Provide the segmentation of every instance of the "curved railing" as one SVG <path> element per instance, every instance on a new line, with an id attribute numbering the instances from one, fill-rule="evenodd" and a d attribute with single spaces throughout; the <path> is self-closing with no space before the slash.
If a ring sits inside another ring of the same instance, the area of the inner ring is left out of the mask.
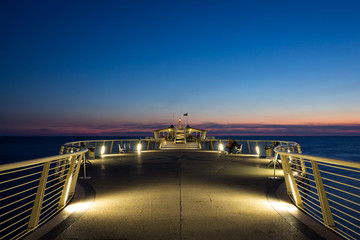
<path id="1" fill-rule="evenodd" d="M 0 165 L 0 220 L 1 224 L 0 231 L 0 239 L 17 239 L 21 238 L 38 227 L 64 208 L 71 199 L 73 197 L 81 163 L 87 150 L 86 148 L 78 147 L 73 147 L 68 153 L 55 156 L 8 164 Z"/>
<path id="2" fill-rule="evenodd" d="M 233 138 L 237 143 L 242 145 L 242 149 L 241 153 L 251 155 L 265 157 L 274 157 L 274 153 L 273 149 L 277 146 L 287 146 L 291 145 L 292 147 L 296 148 L 298 152 L 301 152 L 301 148 L 299 144 L 295 142 L 290 141 L 276 140 L 249 140 L 239 139 Z M 214 138 L 212 139 L 207 139 L 204 141 L 200 141 L 200 145 L 202 149 L 218 151 L 222 151 L 225 147 L 229 139 L 218 139 Z"/>
<path id="3" fill-rule="evenodd" d="M 66 143 L 61 146 L 60 155 L 16 163 L 0 165 L 0 220 L 1 224 L 0 233 L 1 238 L 12 239 L 19 239 L 49 219 L 64 207 L 73 196 L 82 161 L 110 155 L 160 149 L 163 141 L 148 139 L 131 139 L 91 140 Z M 242 147 L 240 154 L 268 158 L 275 162 L 281 162 L 288 194 L 295 204 L 313 218 L 334 231 L 346 239 L 359 239 L 360 225 L 360 163 L 332 159 L 306 155 L 302 154 L 300 145 L 294 142 L 275 140 L 247 140 L 235 139 Z M 202 150 L 219 152 L 227 143 L 228 139 L 217 139 L 213 138 L 197 142 Z M 281 160 L 277 159 L 279 154 Z"/>
<path id="4" fill-rule="evenodd" d="M 145 150 L 159 150 L 163 141 L 156 141 L 152 138 L 147 138 L 143 139 L 122 139 L 100 140 L 90 140 L 70 142 L 63 144 L 60 149 L 60 154 L 67 153 L 72 151 L 74 147 L 84 147 L 89 150 L 86 156 L 88 160 L 89 159 L 94 159 L 97 157 L 109 155 L 114 154 L 135 152 Z"/>
<path id="5" fill-rule="evenodd" d="M 313 218 L 346 239 L 360 239 L 360 163 L 301 154 L 292 144 L 287 146 L 279 146 L 275 148 L 275 152 L 280 155 L 282 165 L 288 194 L 295 204 Z"/>
<path id="6" fill-rule="evenodd" d="M 78 141 L 66 143 L 61 146 L 60 154 L 71 152 L 73 147 L 87 147 L 89 150 L 87 157 L 93 159 L 97 157 L 128 152 L 133 152 L 149 150 L 159 150 L 164 143 L 164 139 L 144 138 L 146 139 L 121 139 L 99 140 L 94 140 Z M 286 146 L 291 145 L 299 152 L 301 152 L 301 148 L 299 144 L 291 141 L 275 140 L 251 140 L 235 139 L 238 143 L 242 145 L 242 149 L 241 153 L 244 154 L 265 157 L 274 157 L 274 152 L 273 150 L 275 146 Z M 222 151 L 225 147 L 228 139 L 224 139 L 212 138 L 214 139 L 197 140 L 201 150 L 214 151 Z"/>

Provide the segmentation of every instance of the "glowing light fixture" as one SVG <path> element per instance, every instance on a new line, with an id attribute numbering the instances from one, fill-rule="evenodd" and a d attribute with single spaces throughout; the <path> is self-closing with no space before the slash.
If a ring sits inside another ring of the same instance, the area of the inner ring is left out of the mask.
<path id="1" fill-rule="evenodd" d="M 218 146 L 219 150 L 219 151 L 223 151 L 224 149 L 224 145 L 223 144 L 219 144 L 219 148 Z"/>
<path id="2" fill-rule="evenodd" d="M 289 162 L 292 161 L 292 158 L 289 154 Z M 287 152 L 290 153 L 291 152 L 289 148 Z"/>
<path id="3" fill-rule="evenodd" d="M 297 209 L 294 205 L 286 203 L 281 201 L 277 202 L 273 201 L 275 202 L 271 202 L 271 205 L 275 207 L 275 208 L 280 210 L 284 210 L 294 213 L 298 210 Z"/>
<path id="4" fill-rule="evenodd" d="M 82 212 L 88 209 L 92 204 L 92 202 L 81 202 L 79 203 L 71 204 L 67 206 L 64 210 L 68 213 L 77 212 Z"/>
<path id="5" fill-rule="evenodd" d="M 256 146 L 256 149 L 257 155 L 261 155 L 260 154 L 259 146 Z"/>
<path id="6" fill-rule="evenodd" d="M 137 151 L 140 152 L 141 150 L 141 144 L 139 142 L 137 145 Z"/>
<path id="7" fill-rule="evenodd" d="M 101 154 L 102 156 L 105 152 L 105 146 L 102 146 L 101 149 Z"/>

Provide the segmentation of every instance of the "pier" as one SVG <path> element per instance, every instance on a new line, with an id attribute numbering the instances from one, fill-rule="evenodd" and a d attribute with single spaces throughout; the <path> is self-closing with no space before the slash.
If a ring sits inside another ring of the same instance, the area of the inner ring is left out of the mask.
<path id="1" fill-rule="evenodd" d="M 26 237 L 26 239 L 340 239 L 337 235 L 315 222 L 294 206 L 287 196 L 283 180 L 268 178 L 274 175 L 273 169 L 267 167 L 269 161 L 264 158 L 222 154 L 212 151 L 172 149 L 159 151 L 144 151 L 140 153 L 127 153 L 97 158 L 92 161 L 92 167 L 87 169 L 87 179 L 79 180 L 74 198 L 68 206 L 51 220 Z M 277 168 L 276 176 L 283 177 L 283 171 Z M 78 176 L 82 177 L 82 170 Z"/>

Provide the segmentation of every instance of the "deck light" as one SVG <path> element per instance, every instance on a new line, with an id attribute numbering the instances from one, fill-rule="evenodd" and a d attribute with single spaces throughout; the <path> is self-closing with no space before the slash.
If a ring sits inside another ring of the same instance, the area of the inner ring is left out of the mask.
<path id="1" fill-rule="evenodd" d="M 219 151 L 223 151 L 224 149 L 224 148 L 223 144 L 219 144 Z"/>
<path id="2" fill-rule="evenodd" d="M 259 146 L 256 146 L 256 149 L 257 155 L 261 155 L 260 154 Z"/>
<path id="3" fill-rule="evenodd" d="M 105 152 L 105 146 L 102 146 L 101 149 L 101 154 L 102 156 Z"/>
<path id="4" fill-rule="evenodd" d="M 276 209 L 290 211 L 288 212 L 294 213 L 298 210 L 297 209 L 293 204 L 289 204 L 282 201 L 271 201 L 271 205 Z"/>
<path id="5" fill-rule="evenodd" d="M 292 160 L 292 158 L 289 154 L 289 162 L 293 161 Z M 287 152 L 290 153 L 291 152 L 289 148 Z"/>
<path id="6" fill-rule="evenodd" d="M 141 144 L 139 142 L 137 146 L 137 151 L 140 152 L 141 150 Z"/>
<path id="7" fill-rule="evenodd" d="M 87 210 L 92 204 L 92 202 L 81 202 L 79 203 L 74 203 L 67 206 L 64 210 L 68 213 L 70 214 L 74 212 L 83 212 Z"/>

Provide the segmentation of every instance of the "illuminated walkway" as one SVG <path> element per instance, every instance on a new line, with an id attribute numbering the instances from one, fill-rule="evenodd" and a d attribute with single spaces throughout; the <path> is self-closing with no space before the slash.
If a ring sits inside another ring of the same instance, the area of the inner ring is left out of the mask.
<path id="1" fill-rule="evenodd" d="M 267 178 L 273 174 L 273 170 L 265 167 L 269 160 L 234 156 L 220 155 L 216 153 L 179 150 L 171 150 L 160 152 L 146 152 L 139 155 L 125 155 L 109 157 L 93 161 L 93 168 L 87 172 L 92 178 L 81 183 L 78 190 L 85 192 L 82 202 L 93 202 L 86 212 L 74 198 L 74 212 L 62 223 L 56 220 L 58 225 L 42 238 L 73 239 L 323 239 L 319 234 L 328 238 L 332 238 L 328 231 L 321 227 L 323 234 L 315 231 L 308 227 L 282 207 L 286 206 L 294 211 L 294 215 L 299 215 L 299 211 L 295 210 L 288 204 L 280 204 L 276 192 L 279 182 Z"/>

